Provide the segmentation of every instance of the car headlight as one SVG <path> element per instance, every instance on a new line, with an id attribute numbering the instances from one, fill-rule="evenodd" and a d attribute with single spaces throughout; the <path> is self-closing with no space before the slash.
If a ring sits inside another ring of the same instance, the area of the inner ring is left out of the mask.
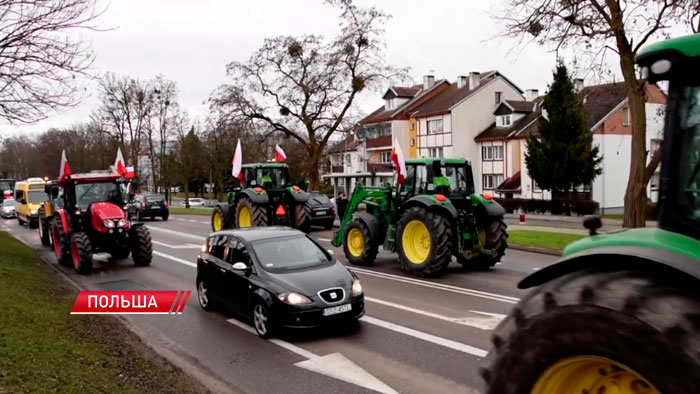
<path id="1" fill-rule="evenodd" d="M 121 219 L 117 222 L 116 226 L 119 227 L 125 227 L 126 225 L 126 221 L 125 219 Z"/>
<path id="2" fill-rule="evenodd" d="M 35 210 L 30 210 L 30 214 L 32 215 L 36 215 L 37 213 L 37 211 Z"/>
<path id="3" fill-rule="evenodd" d="M 287 293 L 282 293 L 277 296 L 281 301 L 286 303 L 290 305 L 300 305 L 307 304 L 313 302 L 309 298 L 300 294 L 292 292 Z"/>
<path id="4" fill-rule="evenodd" d="M 355 279 L 353 282 L 352 287 L 352 295 L 355 296 L 361 295 L 363 293 L 363 289 L 361 283 L 359 279 Z"/>
<path id="5" fill-rule="evenodd" d="M 103 223 L 104 227 L 109 228 L 114 228 L 115 226 L 115 225 L 114 221 L 110 220 L 104 220 Z"/>

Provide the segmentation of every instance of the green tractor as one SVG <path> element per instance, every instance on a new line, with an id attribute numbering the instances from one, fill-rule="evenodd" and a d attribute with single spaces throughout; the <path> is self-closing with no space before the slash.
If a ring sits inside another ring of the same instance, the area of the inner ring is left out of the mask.
<path id="1" fill-rule="evenodd" d="M 493 347 L 482 370 L 488 394 L 654 393 L 675 394 L 700 393 L 700 247 L 700 33 L 649 45 L 638 54 L 636 61 L 650 82 L 670 81 L 663 144 L 659 205 L 658 228 L 629 229 L 609 234 L 595 234 L 601 223 L 596 216 L 584 218 L 584 226 L 590 230 L 591 237 L 569 244 L 558 262 L 523 279 L 518 286 L 523 289 L 537 287 L 524 297 L 495 331 L 492 339 Z"/>
<path id="2" fill-rule="evenodd" d="M 290 179 L 288 165 L 281 163 L 256 163 L 242 165 L 243 179 L 240 187 L 234 189 L 228 193 L 227 202 L 217 204 L 212 213 L 211 226 L 213 231 L 219 231 L 227 229 L 274 225 L 283 225 L 299 229 L 308 233 L 311 222 L 311 209 L 308 203 L 309 194 L 297 186 L 290 183 Z"/>
<path id="3" fill-rule="evenodd" d="M 425 276 L 441 274 L 447 267 L 455 255 L 459 263 L 468 268 L 486 269 L 500 261 L 507 247 L 506 225 L 503 219 L 505 209 L 488 195 L 475 194 L 470 163 L 464 159 L 415 158 L 406 160 L 406 179 L 401 186 L 367 187 L 359 185 L 354 189 L 339 230 L 334 235 L 332 243 L 336 247 L 343 246 L 344 252 L 351 264 L 370 265 L 374 262 L 381 244 L 386 251 L 397 252 L 403 269 L 412 275 Z"/>

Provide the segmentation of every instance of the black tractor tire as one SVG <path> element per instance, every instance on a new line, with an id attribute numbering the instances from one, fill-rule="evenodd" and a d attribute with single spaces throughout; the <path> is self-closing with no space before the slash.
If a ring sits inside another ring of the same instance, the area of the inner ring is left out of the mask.
<path id="1" fill-rule="evenodd" d="M 39 230 L 40 240 L 43 246 L 51 246 L 51 240 L 50 233 L 51 229 L 49 223 L 49 219 L 44 216 L 43 208 L 40 208 L 38 221 L 39 225 Z"/>
<path id="2" fill-rule="evenodd" d="M 675 275 L 646 274 L 640 271 L 607 271 L 585 270 L 572 273 L 544 284 L 523 298 L 506 319 L 496 329 L 492 338 L 493 347 L 480 373 L 486 382 L 485 394 L 528 394 L 546 370 L 562 360 L 580 356 L 604 357 L 618 365 L 599 369 L 601 376 L 611 372 L 620 375 L 620 365 L 629 368 L 647 382 L 631 381 L 639 390 L 621 388 L 620 392 L 648 392 L 642 389 L 649 383 L 663 394 L 700 393 L 700 350 L 698 317 L 700 313 L 700 300 L 696 282 L 674 280 Z M 607 390 L 598 388 L 576 392 L 600 393 Z M 552 376 L 552 380 L 565 377 L 561 373 Z M 570 376 L 574 382 L 582 382 L 580 374 L 577 378 Z"/>
<path id="3" fill-rule="evenodd" d="M 74 267 L 78 274 L 85 275 L 92 273 L 93 266 L 92 261 L 93 253 L 91 244 L 89 238 L 85 232 L 73 232 L 70 237 L 71 247 L 71 255 Z"/>
<path id="4" fill-rule="evenodd" d="M 231 210 L 227 207 L 228 208 L 223 208 L 218 205 L 213 208 L 211 219 L 211 227 L 213 232 L 230 229 L 234 227 L 234 223 L 231 216 Z M 215 219 L 216 215 L 220 215 L 221 219 L 221 228 L 217 228 L 215 225 Z"/>
<path id="5" fill-rule="evenodd" d="M 60 217 L 56 216 L 52 223 L 52 244 L 54 248 L 54 253 L 57 259 L 58 264 L 66 267 L 73 265 L 71 254 L 70 235 L 65 233 L 62 224 Z"/>
<path id="6" fill-rule="evenodd" d="M 25 223 L 20 217 L 18 213 L 16 213 L 16 217 L 17 221 L 20 226 L 23 226 Z"/>
<path id="7" fill-rule="evenodd" d="M 163 221 L 168 221 L 169 217 L 169 214 L 166 214 L 161 217 Z"/>
<path id="8" fill-rule="evenodd" d="M 424 277 L 427 276 L 436 276 L 444 272 L 448 267 L 452 259 L 453 245 L 453 231 L 449 220 L 444 217 L 420 207 L 414 207 L 408 209 L 402 216 L 398 223 L 396 235 L 397 250 L 402 267 L 405 271 L 412 275 Z M 422 223 L 427 227 L 430 244 L 430 248 L 427 257 L 420 263 L 411 262 L 406 253 L 406 246 L 403 241 L 403 235 L 409 223 L 414 221 L 418 221 Z"/>
<path id="9" fill-rule="evenodd" d="M 143 222 L 143 215 L 141 211 L 142 210 L 137 210 L 136 213 L 136 221 L 139 222 Z"/>
<path id="10" fill-rule="evenodd" d="M 31 217 L 27 223 L 28 228 L 31 229 L 37 229 L 39 225 L 38 220 L 31 220 Z"/>
<path id="11" fill-rule="evenodd" d="M 378 253 L 379 243 L 373 240 L 367 227 L 361 220 L 355 219 L 348 223 L 348 224 L 343 235 L 343 249 L 346 257 L 350 263 L 356 265 L 369 266 L 373 264 Z M 347 239 L 351 232 L 355 233 L 359 232 L 362 236 L 362 242 L 355 245 L 357 249 L 362 248 L 362 252 L 358 255 L 351 253 L 353 241 Z"/>
<path id="12" fill-rule="evenodd" d="M 294 228 L 307 233 L 310 231 L 311 225 L 311 207 L 308 202 L 297 202 L 294 206 Z"/>
<path id="13" fill-rule="evenodd" d="M 251 216 L 251 227 L 262 227 L 268 225 L 268 214 L 265 205 L 253 204 L 249 198 L 243 197 L 238 202 L 236 205 L 236 227 L 242 228 L 239 222 L 239 215 L 242 209 L 246 207 L 249 211 Z"/>
<path id="14" fill-rule="evenodd" d="M 140 225 L 131 228 L 129 232 L 129 243 L 133 261 L 136 266 L 147 266 L 151 264 L 153 247 L 152 246 L 152 241 L 150 233 L 147 227 Z"/>
<path id="15" fill-rule="evenodd" d="M 502 259 L 508 246 L 507 241 L 508 236 L 507 231 L 507 226 L 502 217 L 498 218 L 489 218 L 484 227 L 486 235 L 484 249 L 495 251 L 495 255 L 478 254 L 468 259 L 458 255 L 457 260 L 464 268 L 476 270 L 488 270 Z"/>

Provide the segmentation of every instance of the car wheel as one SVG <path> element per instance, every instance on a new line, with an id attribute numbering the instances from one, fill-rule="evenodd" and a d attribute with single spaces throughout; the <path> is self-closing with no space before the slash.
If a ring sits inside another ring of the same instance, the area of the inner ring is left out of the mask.
<path id="1" fill-rule="evenodd" d="M 197 290 L 198 300 L 201 308 L 205 310 L 212 310 L 212 303 L 208 285 L 205 280 L 200 280 L 197 284 Z"/>
<path id="2" fill-rule="evenodd" d="M 258 335 L 262 338 L 270 338 L 272 335 L 272 328 L 271 321 L 269 313 L 269 309 L 266 303 L 261 299 L 257 299 L 254 304 L 252 313 L 254 327 Z"/>
<path id="3" fill-rule="evenodd" d="M 162 218 L 163 221 L 168 221 L 169 215 L 163 215 Z"/>
<path id="4" fill-rule="evenodd" d="M 138 222 L 142 222 L 143 221 L 143 217 L 141 212 L 140 210 L 136 212 L 136 217 Z"/>

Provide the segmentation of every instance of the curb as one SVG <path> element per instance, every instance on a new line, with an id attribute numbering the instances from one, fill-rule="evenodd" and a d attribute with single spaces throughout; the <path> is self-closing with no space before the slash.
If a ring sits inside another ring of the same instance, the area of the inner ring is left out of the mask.
<path id="1" fill-rule="evenodd" d="M 200 367 L 195 363 L 187 359 L 188 355 L 181 355 L 172 350 L 160 347 L 146 337 L 143 331 L 124 316 L 112 315 L 116 319 L 141 340 L 144 345 L 179 369 L 184 373 L 188 375 L 201 384 L 205 388 L 214 393 L 239 393 L 242 391 L 235 391 L 225 383 L 223 379 L 219 378 L 205 368 Z M 7 231 L 8 234 L 22 244 L 37 254 L 43 263 L 47 265 L 63 279 L 78 291 L 87 290 L 77 282 L 63 272 L 55 263 L 44 256 L 39 251 L 11 232 Z"/>
<path id="2" fill-rule="evenodd" d="M 530 252 L 535 253 L 556 256 L 562 256 L 562 252 L 560 251 L 530 246 L 521 245 L 515 244 L 508 244 L 508 248 L 511 249 Z"/>

